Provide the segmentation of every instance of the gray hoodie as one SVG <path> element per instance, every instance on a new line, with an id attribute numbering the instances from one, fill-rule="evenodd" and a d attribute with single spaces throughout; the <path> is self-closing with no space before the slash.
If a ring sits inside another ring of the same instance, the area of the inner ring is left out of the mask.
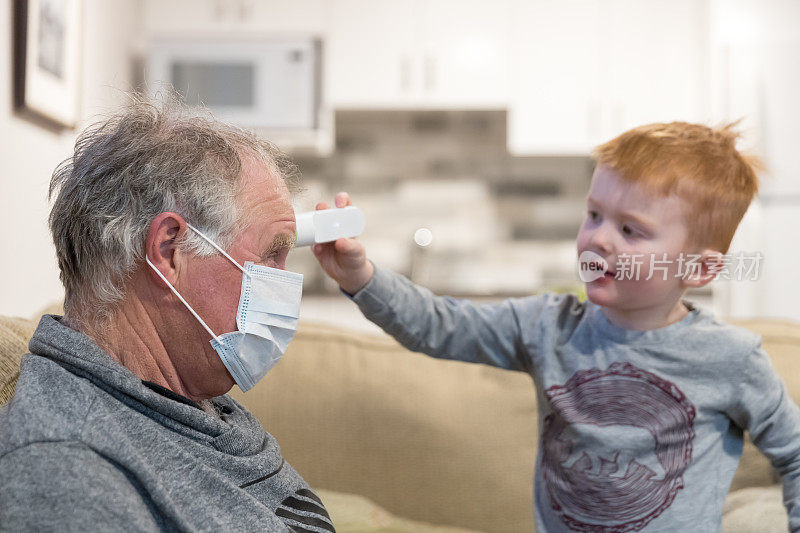
<path id="1" fill-rule="evenodd" d="M 332 523 L 321 501 L 292 467 L 283 459 L 277 442 L 245 408 L 227 395 L 211 399 L 221 416 L 209 415 L 191 400 L 140 378 L 113 360 L 88 337 L 62 324 L 58 316 L 44 315 L 29 344 L 30 354 L 24 355 L 15 396 L 0 412 L 0 528 L 4 531 L 50 530 L 69 531 L 107 530 L 256 531 L 334 531 Z"/>

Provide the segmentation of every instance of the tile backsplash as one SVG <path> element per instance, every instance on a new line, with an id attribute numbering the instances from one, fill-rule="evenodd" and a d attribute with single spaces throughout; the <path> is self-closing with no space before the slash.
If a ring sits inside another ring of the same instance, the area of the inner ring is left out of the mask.
<path id="1" fill-rule="evenodd" d="M 578 284 L 574 266 L 574 239 L 583 216 L 584 201 L 594 164 L 589 156 L 513 157 L 506 150 L 506 112 L 502 110 L 422 111 L 399 110 L 342 110 L 335 112 L 335 151 L 329 157 L 293 154 L 303 174 L 307 191 L 294 201 L 297 211 L 313 209 L 318 200 L 330 203 L 335 192 L 346 190 L 367 216 L 367 229 L 362 237 L 369 257 L 377 264 L 396 270 L 440 293 L 470 295 L 521 295 L 556 286 Z M 290 254 L 289 267 L 306 274 L 306 292 L 335 291 L 333 284 L 325 279 L 308 250 L 298 250 Z M 428 228 L 434 237 L 429 246 L 419 246 L 412 237 L 419 228 Z"/>

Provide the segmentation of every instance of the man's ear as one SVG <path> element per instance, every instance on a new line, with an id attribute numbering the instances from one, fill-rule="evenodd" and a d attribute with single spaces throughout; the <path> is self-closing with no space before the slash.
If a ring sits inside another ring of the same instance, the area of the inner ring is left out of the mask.
<path id="1" fill-rule="evenodd" d="M 176 260 L 177 242 L 178 237 L 184 233 L 188 226 L 181 216 L 172 212 L 162 212 L 154 219 L 149 228 L 145 245 L 145 251 L 152 265 L 161 272 L 168 281 L 174 285 L 177 277 L 178 264 Z M 157 284 L 167 288 L 162 278 L 148 267 L 150 273 Z"/>
<path id="2" fill-rule="evenodd" d="M 725 255 L 717 250 L 705 249 L 698 254 L 688 254 L 689 260 L 685 261 L 681 281 L 685 288 L 699 288 L 704 286 L 713 281 L 722 270 L 724 266 Z"/>

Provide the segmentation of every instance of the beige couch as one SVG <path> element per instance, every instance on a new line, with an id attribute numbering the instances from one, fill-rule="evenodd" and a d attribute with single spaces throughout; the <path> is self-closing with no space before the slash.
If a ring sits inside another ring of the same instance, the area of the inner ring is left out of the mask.
<path id="1" fill-rule="evenodd" d="M 436 360 L 406 351 L 391 339 L 347 331 L 329 326 L 303 322 L 284 359 L 250 393 L 231 392 L 261 420 L 265 428 L 276 436 L 288 461 L 321 493 L 339 530 L 357 532 L 455 531 L 457 527 L 488 531 L 533 531 L 532 482 L 537 443 L 536 402 L 531 379 L 526 375 L 482 366 Z M 723 519 L 725 532 L 785 532 L 788 528 L 775 475 L 764 457 L 748 442 L 728 498 Z M 796 401 L 800 401 L 800 324 L 774 321 L 753 321 L 741 324 L 763 335 L 764 345 Z M 0 319 L 0 376 L 12 373 L 11 379 L 0 380 L 0 404 L 13 389 L 13 372 L 37 321 L 5 318 Z"/>

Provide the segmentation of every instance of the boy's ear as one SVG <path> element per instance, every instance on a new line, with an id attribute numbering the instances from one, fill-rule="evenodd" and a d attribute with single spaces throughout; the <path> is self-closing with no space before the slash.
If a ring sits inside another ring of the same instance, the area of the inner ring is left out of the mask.
<path id="1" fill-rule="evenodd" d="M 685 288 L 699 288 L 704 286 L 713 281 L 722 270 L 724 266 L 725 257 L 721 252 L 710 249 L 704 249 L 698 254 L 690 254 L 691 260 L 686 261 L 684 270 L 681 282 Z"/>

